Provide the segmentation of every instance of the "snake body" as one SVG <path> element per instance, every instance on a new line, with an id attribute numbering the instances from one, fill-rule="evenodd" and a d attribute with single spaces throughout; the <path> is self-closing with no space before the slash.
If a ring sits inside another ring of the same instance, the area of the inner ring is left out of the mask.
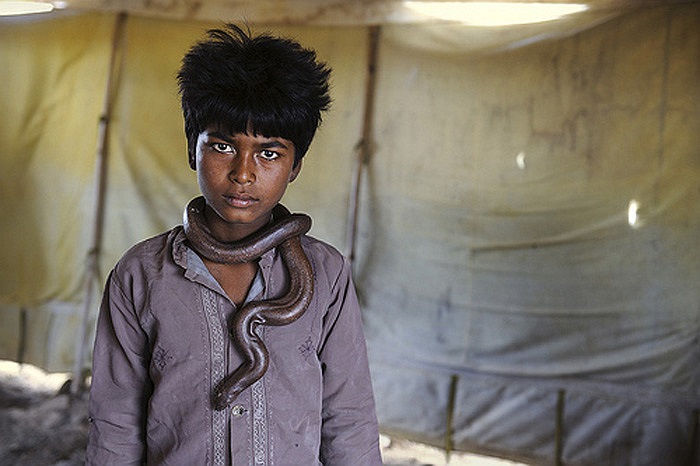
<path id="1" fill-rule="evenodd" d="M 231 319 L 229 331 L 234 344 L 243 357 L 243 363 L 218 384 L 214 392 L 213 401 L 215 410 L 224 410 L 243 391 L 262 377 L 269 366 L 269 352 L 257 332 L 259 325 L 280 326 L 289 324 L 301 317 L 308 307 L 313 296 L 314 280 L 313 270 L 308 258 L 302 249 L 300 235 L 307 233 L 311 226 L 311 220 L 306 214 L 292 214 L 279 203 L 273 210 L 273 222 L 254 234 L 240 241 L 229 243 L 220 242 L 213 237 L 204 218 L 205 199 L 198 196 L 188 204 L 183 217 L 183 225 L 186 236 L 192 248 L 205 258 L 218 263 L 241 263 L 255 260 L 274 247 L 279 247 L 281 257 L 289 273 L 289 288 L 282 297 L 265 301 L 251 301 L 235 313 Z"/>

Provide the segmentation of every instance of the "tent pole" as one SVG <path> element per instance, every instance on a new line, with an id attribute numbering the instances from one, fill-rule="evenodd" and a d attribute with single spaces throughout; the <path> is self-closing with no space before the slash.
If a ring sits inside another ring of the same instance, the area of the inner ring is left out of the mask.
<path id="1" fill-rule="evenodd" d="M 355 260 L 357 228 L 359 205 L 359 199 L 364 168 L 368 165 L 371 154 L 373 150 L 372 137 L 375 94 L 378 50 L 381 27 L 377 25 L 369 26 L 368 61 L 365 92 L 363 122 L 361 139 L 356 146 L 357 155 L 355 161 L 349 201 L 346 238 L 346 254 L 351 264 Z"/>
<path id="2" fill-rule="evenodd" d="M 127 15 L 122 12 L 117 15 L 112 41 L 102 112 L 99 120 L 96 159 L 94 178 L 95 202 L 94 206 L 91 244 L 86 258 L 85 291 L 81 320 L 76 341 L 73 371 L 70 389 L 71 394 L 75 395 L 84 389 L 83 363 L 85 351 L 88 322 L 90 317 L 95 285 L 99 278 L 99 256 L 101 251 L 104 220 L 104 205 L 106 192 L 109 126 L 113 108 L 116 62 L 123 40 L 125 23 Z"/>

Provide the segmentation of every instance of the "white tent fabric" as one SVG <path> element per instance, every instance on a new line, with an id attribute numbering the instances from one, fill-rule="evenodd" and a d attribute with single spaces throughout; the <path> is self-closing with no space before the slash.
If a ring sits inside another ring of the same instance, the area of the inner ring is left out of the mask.
<path id="1" fill-rule="evenodd" d="M 489 453 L 539 463 L 606 466 L 694 464 L 698 450 L 700 279 L 700 132 L 700 6 L 678 5 L 583 19 L 580 27 L 531 38 L 523 32 L 482 42 L 483 32 L 447 25 L 383 26 L 380 40 L 372 152 L 361 187 L 356 279 L 362 302 L 380 420 L 383 430 L 441 446 Z M 0 204 L 4 217 L 0 233 L 0 358 L 22 358 L 50 370 L 71 370 L 90 230 L 95 145 L 115 16 L 92 14 L 31 21 L 0 20 L 0 142 Z M 211 25 L 128 17 L 109 140 L 109 166 L 102 276 L 129 245 L 178 223 L 185 202 L 197 193 L 193 173 L 188 170 L 174 78 L 182 52 Z M 312 233 L 344 249 L 355 147 L 360 138 L 368 42 L 366 27 L 274 27 L 314 48 L 334 69 L 334 105 L 284 203 L 310 213 L 315 221 Z"/>

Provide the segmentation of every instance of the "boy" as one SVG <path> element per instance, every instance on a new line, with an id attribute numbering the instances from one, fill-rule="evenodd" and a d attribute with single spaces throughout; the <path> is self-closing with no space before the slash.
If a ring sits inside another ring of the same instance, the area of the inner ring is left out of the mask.
<path id="1" fill-rule="evenodd" d="M 256 238 L 279 224 L 280 207 L 276 207 L 287 186 L 300 172 L 302 159 L 329 104 L 328 85 L 330 70 L 296 42 L 267 35 L 254 36 L 231 24 L 224 30 L 210 30 L 208 39 L 195 45 L 185 56 L 178 77 L 191 167 L 195 169 L 202 196 L 188 205 L 183 225 L 139 244 L 126 253 L 109 276 L 97 324 L 90 403 L 90 431 L 86 458 L 89 465 L 127 464 L 344 466 L 381 465 L 376 417 L 359 310 L 348 263 L 335 249 L 313 238 L 293 232 L 290 240 L 241 259 L 227 256 L 250 251 L 265 241 Z M 254 313 L 259 301 L 278 307 L 265 318 Z M 252 318 L 245 328 L 235 324 L 245 312 Z"/>

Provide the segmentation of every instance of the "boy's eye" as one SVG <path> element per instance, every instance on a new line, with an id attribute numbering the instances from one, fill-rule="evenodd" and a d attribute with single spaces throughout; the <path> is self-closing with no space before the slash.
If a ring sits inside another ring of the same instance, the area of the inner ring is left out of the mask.
<path id="1" fill-rule="evenodd" d="M 228 154 L 234 152 L 230 144 L 218 142 L 215 142 L 211 144 L 212 149 L 220 153 L 223 153 Z"/>
<path id="2" fill-rule="evenodd" d="M 269 150 L 261 150 L 260 155 L 263 159 L 268 160 L 273 160 L 279 157 L 279 153 Z"/>

